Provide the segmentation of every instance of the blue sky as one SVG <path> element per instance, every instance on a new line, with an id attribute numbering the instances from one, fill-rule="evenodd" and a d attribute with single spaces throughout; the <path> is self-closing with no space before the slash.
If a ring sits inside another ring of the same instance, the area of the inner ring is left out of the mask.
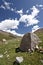
<path id="1" fill-rule="evenodd" d="M 10 32 L 16 35 L 21 36 L 26 33 L 29 32 L 33 32 L 40 28 L 43 28 L 43 0 L 0 0 L 0 30 L 1 30 L 5 31 Z"/>

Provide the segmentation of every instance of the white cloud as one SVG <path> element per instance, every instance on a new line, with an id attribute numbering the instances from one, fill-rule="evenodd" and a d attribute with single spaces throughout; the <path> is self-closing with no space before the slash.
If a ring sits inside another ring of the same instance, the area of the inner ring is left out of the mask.
<path id="1" fill-rule="evenodd" d="M 10 20 L 5 20 L 0 23 L 0 30 L 2 30 L 13 29 L 18 28 L 17 25 L 18 27 L 19 23 L 17 19 L 13 20 L 12 18 L 12 20 L 8 19 Z"/>
<path id="2" fill-rule="evenodd" d="M 38 5 L 38 4 L 35 6 L 40 7 L 42 8 L 43 6 L 42 4 Z"/>
<path id="3" fill-rule="evenodd" d="M 27 10 L 26 13 L 29 13 L 29 10 Z"/>
<path id="4" fill-rule="evenodd" d="M 23 36 L 25 34 L 20 34 L 18 33 L 14 30 L 11 31 L 10 29 L 18 29 L 19 22 L 16 17 L 15 20 L 11 19 L 13 20 L 7 19 L 9 20 L 5 20 L 0 23 L 0 30 L 1 30 L 12 33 L 13 34 L 19 36 Z"/>
<path id="5" fill-rule="evenodd" d="M 20 21 L 25 23 L 26 25 L 24 26 L 28 26 L 36 24 L 40 21 L 36 19 L 35 16 L 37 16 L 39 12 L 39 11 L 34 5 L 31 9 L 33 10 L 31 14 L 29 15 L 26 14 L 21 16 L 19 20 Z"/>
<path id="6" fill-rule="evenodd" d="M 39 11 L 34 5 L 33 8 L 30 9 L 34 11 L 31 13 L 31 14 L 33 18 L 38 15 Z"/>
<path id="7" fill-rule="evenodd" d="M 20 34 L 15 31 L 11 31 L 12 34 L 19 36 L 23 36 L 25 34 Z"/>
<path id="8" fill-rule="evenodd" d="M 11 3 L 4 1 L 4 4 L 6 8 L 12 11 L 15 11 L 15 8 L 11 8 L 10 5 L 14 3 Z"/>
<path id="9" fill-rule="evenodd" d="M 10 31 L 10 29 L 13 29 L 17 28 L 18 30 L 18 26 L 20 22 L 24 22 L 26 27 L 36 24 L 37 25 L 32 28 L 32 32 L 33 32 L 39 28 L 37 24 L 39 23 L 39 21 L 36 17 L 40 11 L 34 6 L 30 9 L 32 9 L 32 11 L 30 15 L 28 14 L 23 14 L 23 10 L 22 9 L 18 11 L 17 9 L 16 13 L 20 14 L 20 16 L 19 20 L 15 19 L 16 20 L 11 19 L 13 20 L 9 19 L 6 20 L 2 21 L 1 20 L 0 26 L 0 30 L 8 31 L 16 35 L 20 35 L 19 36 L 21 35 L 22 37 L 22 34 L 18 34 L 14 29 L 14 31 Z M 12 10 L 13 12 L 13 9 Z"/>
<path id="10" fill-rule="evenodd" d="M 11 11 L 15 11 L 15 9 L 11 8 Z"/>
<path id="11" fill-rule="evenodd" d="M 25 23 L 27 27 L 28 26 L 33 25 L 38 23 L 39 22 L 36 18 L 32 18 L 32 16 L 30 15 L 24 15 L 18 20 Z"/>
<path id="12" fill-rule="evenodd" d="M 32 31 L 33 32 L 34 32 L 40 28 L 38 25 L 34 25 L 36 26 L 33 26 Z"/>
<path id="13" fill-rule="evenodd" d="M 21 10 L 18 11 L 18 10 L 15 12 L 22 14 L 23 12 L 22 8 Z"/>
<path id="14" fill-rule="evenodd" d="M 7 1 L 3 0 L 4 4 L 5 5 L 1 5 L 0 8 L 3 8 L 4 10 L 7 9 L 13 11 L 17 10 L 15 9 L 17 8 L 12 8 L 9 6 L 13 4 L 14 3 L 5 2 Z"/>
<path id="15" fill-rule="evenodd" d="M 1 5 L 0 8 L 3 8 L 5 11 L 5 6 Z"/>
<path id="16" fill-rule="evenodd" d="M 18 33 L 14 30 L 10 31 L 12 30 L 2 30 L 8 32 L 9 32 L 15 35 L 19 36 L 23 36 L 25 34 L 20 34 Z"/>
<path id="17" fill-rule="evenodd" d="M 38 5 L 38 3 L 36 6 L 41 9 L 43 10 L 43 4 Z"/>
<path id="18" fill-rule="evenodd" d="M 20 10 L 17 10 L 16 13 L 21 15 L 20 16 L 24 15 L 23 14 L 23 9 Z"/>
<path id="19" fill-rule="evenodd" d="M 5 7 L 5 8 L 10 9 L 10 4 L 13 4 L 8 2 L 7 2 L 4 0 L 3 0 Z"/>

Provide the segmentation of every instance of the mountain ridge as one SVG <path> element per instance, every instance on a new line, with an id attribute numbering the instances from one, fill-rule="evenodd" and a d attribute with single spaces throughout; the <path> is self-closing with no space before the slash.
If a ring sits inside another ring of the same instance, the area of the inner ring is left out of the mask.
<path id="1" fill-rule="evenodd" d="M 13 34 L 5 31 L 0 30 L 0 42 L 3 38 L 4 39 L 8 40 L 14 38 L 18 38 L 19 36 Z"/>
<path id="2" fill-rule="evenodd" d="M 9 32 L 4 31 L 0 30 L 0 40 L 2 40 L 4 38 L 8 40 L 14 38 L 19 38 L 20 36 L 15 35 Z M 43 28 L 39 28 L 41 29 L 36 30 L 34 33 L 38 35 L 43 34 Z"/>

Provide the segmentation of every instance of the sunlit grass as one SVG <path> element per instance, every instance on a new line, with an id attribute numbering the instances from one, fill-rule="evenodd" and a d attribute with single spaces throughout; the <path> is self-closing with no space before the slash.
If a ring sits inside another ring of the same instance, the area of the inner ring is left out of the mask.
<path id="1" fill-rule="evenodd" d="M 20 65 L 43 65 L 43 63 L 40 62 L 41 59 L 43 59 L 43 54 L 37 52 L 33 52 L 33 54 L 30 54 L 29 52 L 19 52 L 17 53 L 15 51 L 16 48 L 18 48 L 20 46 L 21 38 L 14 39 L 14 38 L 12 40 L 7 40 L 7 42 L 8 44 L 5 44 L 5 43 L 0 43 L 0 54 L 3 54 L 3 57 L 2 58 L 0 58 L 0 65 L 13 65 L 13 63 L 15 60 L 17 56 L 22 56 L 23 57 L 24 61 Z M 41 45 L 43 47 L 43 34 L 40 35 L 38 34 L 39 37 L 40 37 L 41 40 L 42 40 L 41 44 L 39 46 Z M 9 55 L 9 57 L 6 56 Z M 7 51 L 7 52 L 6 51 Z M 5 53 L 6 52 L 6 53 Z"/>

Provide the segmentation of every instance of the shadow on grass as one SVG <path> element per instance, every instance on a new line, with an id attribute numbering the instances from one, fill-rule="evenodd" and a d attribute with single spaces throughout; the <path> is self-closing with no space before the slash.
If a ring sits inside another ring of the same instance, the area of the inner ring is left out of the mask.
<path id="1" fill-rule="evenodd" d="M 14 61 L 13 64 L 14 65 L 20 65 L 18 62 Z"/>
<path id="2" fill-rule="evenodd" d="M 16 53 L 21 52 L 20 48 L 19 47 L 15 49 L 15 51 Z"/>
<path id="3" fill-rule="evenodd" d="M 26 51 L 22 51 L 20 48 L 20 47 L 16 48 L 15 47 L 15 51 L 16 53 L 21 52 L 28 52 Z"/>

